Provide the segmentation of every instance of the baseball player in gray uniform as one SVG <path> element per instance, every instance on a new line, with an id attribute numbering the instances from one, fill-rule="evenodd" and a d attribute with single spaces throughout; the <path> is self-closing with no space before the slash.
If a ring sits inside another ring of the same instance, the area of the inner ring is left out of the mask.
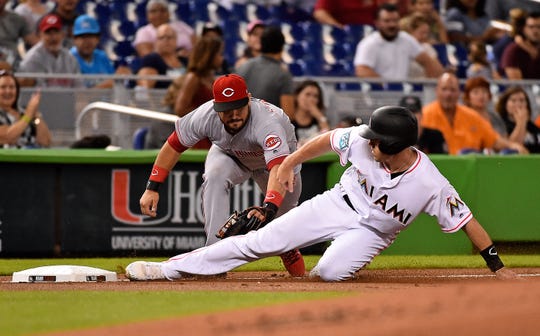
<path id="1" fill-rule="evenodd" d="M 190 253 L 179 255 L 160 263 L 139 261 L 130 264 L 126 269 L 127 277 L 134 280 L 165 279 L 174 280 L 182 277 L 182 273 L 211 274 L 225 272 L 248 262 L 300 247 L 324 241 L 333 241 L 310 273 L 326 281 L 339 281 L 351 278 L 377 255 L 393 243 L 399 232 L 407 227 L 422 211 L 436 217 L 443 232 L 451 233 L 463 230 L 474 245 L 479 249 L 489 268 L 500 278 L 506 279 L 518 277 L 512 270 L 505 268 L 488 234 L 479 223 L 453 187 L 426 155 L 413 147 L 417 139 L 417 121 L 412 112 L 402 107 L 388 106 L 374 110 L 369 124 L 334 130 L 318 136 L 287 157 L 279 167 L 277 179 L 289 192 L 295 188 L 294 166 L 332 150 L 338 154 L 342 165 L 352 163 L 333 188 L 307 201 L 258 230 L 225 239 L 211 246 L 198 249 Z"/>
<path id="2" fill-rule="evenodd" d="M 235 74 L 218 77 L 213 86 L 214 100 L 208 101 L 176 122 L 175 129 L 161 149 L 156 159 L 145 191 L 140 200 L 141 212 L 155 218 L 159 196 L 158 189 L 178 161 L 181 153 L 202 139 L 207 138 L 213 143 L 207 155 L 203 177 L 202 192 L 202 207 L 205 220 L 206 246 L 218 242 L 216 235 L 229 216 L 229 192 L 232 187 L 252 178 L 266 195 L 262 209 L 278 217 L 296 206 L 301 193 L 300 165 L 294 166 L 294 174 L 297 181 L 289 193 L 277 180 L 277 169 L 283 160 L 296 149 L 296 141 L 293 124 L 280 108 L 256 98 L 251 98 L 243 78 Z M 291 249 L 280 254 L 284 264 L 292 276 L 304 276 L 305 268 L 303 259 L 298 249 Z"/>

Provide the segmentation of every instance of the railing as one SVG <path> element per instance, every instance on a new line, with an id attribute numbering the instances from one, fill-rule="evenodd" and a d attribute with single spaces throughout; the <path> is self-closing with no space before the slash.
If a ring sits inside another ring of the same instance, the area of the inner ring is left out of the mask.
<path id="1" fill-rule="evenodd" d="M 115 84 L 112 89 L 102 89 L 47 87 L 41 88 L 42 96 L 39 108 L 51 129 L 54 147 L 65 147 L 84 136 L 98 133 L 110 135 L 114 145 L 131 149 L 133 132 L 140 127 L 147 127 L 152 120 L 161 120 L 149 116 L 164 110 L 162 99 L 166 90 L 152 90 L 140 91 L 127 85 L 142 77 L 134 75 L 91 75 L 15 73 L 17 77 L 82 79 L 81 80 L 113 79 Z M 331 125 L 336 125 L 342 117 L 352 115 L 366 121 L 373 110 L 381 105 L 396 104 L 404 94 L 413 94 L 419 96 L 425 105 L 435 99 L 436 79 L 409 79 L 401 81 L 376 78 L 364 79 L 351 76 L 349 77 L 295 77 L 293 82 L 298 83 L 308 78 L 318 81 L 323 88 L 327 116 Z M 540 104 L 540 82 L 531 80 L 512 81 L 504 80 L 492 80 L 491 85 L 494 104 L 497 96 L 506 85 L 521 85 L 527 89 L 533 106 L 533 118 L 537 115 Z M 23 86 L 19 103 L 24 106 L 36 88 Z M 173 80 L 166 76 L 146 76 L 149 78 L 159 80 Z M 97 113 L 89 119 L 88 108 Z M 107 111 L 108 107 L 113 107 L 114 111 Z M 92 105 L 95 103 L 112 105 Z M 465 80 L 459 80 L 462 85 Z M 137 113 L 129 113 L 124 111 L 131 111 Z"/>
<path id="2" fill-rule="evenodd" d="M 96 110 L 100 110 L 134 116 L 173 123 L 179 118 L 175 115 L 159 112 L 138 108 L 104 102 L 93 102 L 84 107 L 77 119 L 75 125 L 75 133 L 76 139 L 80 139 L 82 137 L 81 132 L 81 127 L 82 121 L 86 114 Z M 98 131 L 98 127 L 92 130 L 94 131 Z"/>

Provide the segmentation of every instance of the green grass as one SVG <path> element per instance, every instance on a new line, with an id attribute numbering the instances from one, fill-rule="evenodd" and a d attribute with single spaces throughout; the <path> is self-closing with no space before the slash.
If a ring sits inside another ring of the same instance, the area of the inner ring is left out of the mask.
<path id="1" fill-rule="evenodd" d="M 424 256 L 409 255 L 405 256 L 377 256 L 367 269 L 423 268 L 473 268 L 486 267 L 483 259 L 478 255 L 436 255 Z M 140 258 L 93 258 L 79 259 L 75 258 L 71 259 L 0 259 L 0 275 L 10 275 L 14 272 L 36 267 L 50 265 L 77 265 L 95 267 L 119 273 L 124 273 L 124 267 L 133 261 L 142 259 Z M 282 271 L 283 267 L 278 257 L 274 257 L 263 259 L 240 267 L 235 271 Z M 501 257 L 508 267 L 540 267 L 540 255 L 520 255 L 502 255 Z M 307 270 L 311 269 L 317 262 L 320 256 L 304 256 Z M 160 261 L 167 258 L 142 258 L 143 260 L 156 261 Z"/>
<path id="2" fill-rule="evenodd" d="M 287 302 L 334 297 L 344 294 L 336 292 L 271 293 L 267 292 L 214 292 L 196 291 L 192 292 L 172 291 L 123 291 L 119 292 L 105 291 L 50 291 L 0 291 L 0 335 L 9 335 L 14 336 L 65 330 L 72 330 L 163 318 L 184 316 L 202 313 L 209 313 L 248 307 L 263 306 Z"/>

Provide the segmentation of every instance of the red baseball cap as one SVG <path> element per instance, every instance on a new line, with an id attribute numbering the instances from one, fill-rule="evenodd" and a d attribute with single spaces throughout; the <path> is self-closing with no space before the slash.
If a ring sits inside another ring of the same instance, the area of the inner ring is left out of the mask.
<path id="1" fill-rule="evenodd" d="M 50 14 L 46 15 L 40 20 L 39 25 L 39 31 L 44 32 L 45 32 L 50 29 L 56 29 L 61 30 L 62 28 L 62 23 L 60 17 L 55 14 Z"/>
<path id="2" fill-rule="evenodd" d="M 218 78 L 213 84 L 214 110 L 217 112 L 221 112 L 228 111 L 240 108 L 248 104 L 249 99 L 247 86 L 245 80 L 240 76 L 236 74 L 228 74 Z"/>

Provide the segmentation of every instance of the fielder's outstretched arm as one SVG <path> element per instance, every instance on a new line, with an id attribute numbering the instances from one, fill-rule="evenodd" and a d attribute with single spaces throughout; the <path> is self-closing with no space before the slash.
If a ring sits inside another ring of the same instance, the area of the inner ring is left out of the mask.
<path id="1" fill-rule="evenodd" d="M 306 143 L 297 150 L 288 156 L 281 164 L 278 169 L 277 175 L 277 179 L 287 191 L 292 192 L 294 188 L 294 167 L 306 161 L 322 155 L 332 150 L 330 139 L 332 132 L 327 132 L 317 136 Z"/>
<path id="2" fill-rule="evenodd" d="M 498 278 L 505 279 L 514 279 L 518 277 L 513 271 L 504 267 L 504 265 L 500 259 L 493 243 L 487 232 L 485 230 L 475 218 L 473 218 L 462 228 L 476 248 L 478 249 L 485 260 L 490 270 L 494 272 Z"/>
<path id="3" fill-rule="evenodd" d="M 141 197 L 140 202 L 141 213 L 155 218 L 157 214 L 157 205 L 159 201 L 159 195 L 158 191 L 159 187 L 164 181 L 177 162 L 181 154 L 181 152 L 176 151 L 167 140 L 162 147 L 156 159 L 145 191 Z"/>

